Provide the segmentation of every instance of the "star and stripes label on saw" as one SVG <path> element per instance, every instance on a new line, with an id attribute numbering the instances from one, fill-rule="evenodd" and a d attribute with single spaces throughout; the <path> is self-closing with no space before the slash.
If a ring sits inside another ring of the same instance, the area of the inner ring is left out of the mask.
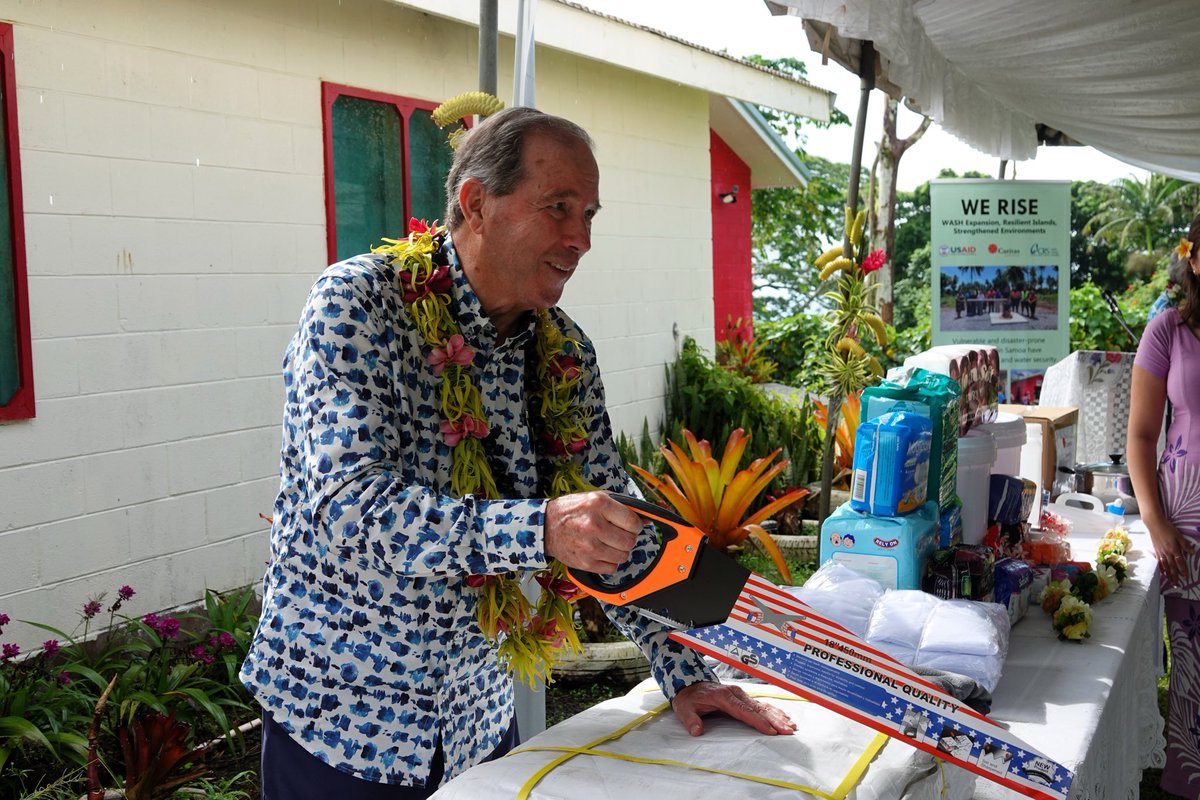
<path id="1" fill-rule="evenodd" d="M 1057 800 L 1066 799 L 1073 775 L 1067 768 L 1028 746 L 996 723 L 958 701 L 887 654 L 858 639 L 845 628 L 813 612 L 810 607 L 759 576 L 751 575 L 724 624 L 673 632 L 672 637 L 698 651 L 714 657 L 877 730 L 1030 797 Z"/>

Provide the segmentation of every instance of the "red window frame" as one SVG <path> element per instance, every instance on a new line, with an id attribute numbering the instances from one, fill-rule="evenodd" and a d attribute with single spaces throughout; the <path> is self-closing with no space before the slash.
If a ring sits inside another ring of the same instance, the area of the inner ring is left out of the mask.
<path id="1" fill-rule="evenodd" d="M 431 111 L 437 107 L 438 103 L 328 82 L 322 82 L 322 121 L 324 152 L 324 166 L 325 206 L 327 241 L 327 263 L 334 263 L 337 259 L 336 199 L 334 178 L 333 155 L 332 108 L 337 98 L 344 95 L 390 104 L 396 108 L 401 121 L 402 133 L 401 159 L 403 178 L 404 207 L 411 210 L 410 159 L 408 144 L 409 138 L 409 118 L 415 109 Z"/>
<path id="2" fill-rule="evenodd" d="M 0 110 L 9 148 L 5 155 L 9 178 L 9 186 L 0 188 L 9 192 L 15 312 L 20 386 L 8 403 L 0 407 L 0 421 L 35 418 L 35 404 L 29 306 L 21 174 L 14 59 L 13 28 L 10 23 L 0 23 L 0 78 L 3 82 L 3 104 Z"/>

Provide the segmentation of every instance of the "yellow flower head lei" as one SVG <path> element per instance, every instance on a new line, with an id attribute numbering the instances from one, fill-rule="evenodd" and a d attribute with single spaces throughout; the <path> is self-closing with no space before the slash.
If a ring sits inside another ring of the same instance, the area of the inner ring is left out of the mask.
<path id="1" fill-rule="evenodd" d="M 1175 248 L 1175 252 L 1180 260 L 1188 260 L 1192 254 L 1193 244 L 1187 237 L 1181 239 L 1179 243 Z"/>
<path id="2" fill-rule="evenodd" d="M 372 249 L 395 267 L 403 302 L 427 349 L 426 359 L 440 380 L 441 438 L 452 450 L 451 488 L 456 496 L 472 495 L 495 499 L 500 495 L 482 443 L 489 431 L 478 385 L 471 371 L 474 350 L 466 343 L 452 312 L 451 277 L 444 249 L 446 229 L 412 219 L 407 239 L 384 239 L 385 245 Z M 531 604 L 522 593 L 518 574 L 472 575 L 465 582 L 480 591 L 476 616 L 482 632 L 498 644 L 500 657 L 515 675 L 533 685 L 536 679 L 549 680 L 551 666 L 563 650 L 580 651 L 571 604 L 580 591 L 567 577 L 563 565 L 556 561 L 534 575 L 543 590 L 536 604 Z M 579 396 L 584 376 L 578 343 L 562 334 L 545 310 L 538 310 L 535 329 L 533 390 L 529 408 L 536 411 L 534 426 L 543 469 L 541 489 L 547 498 L 590 489 L 574 456 L 586 446 L 589 416 Z"/>

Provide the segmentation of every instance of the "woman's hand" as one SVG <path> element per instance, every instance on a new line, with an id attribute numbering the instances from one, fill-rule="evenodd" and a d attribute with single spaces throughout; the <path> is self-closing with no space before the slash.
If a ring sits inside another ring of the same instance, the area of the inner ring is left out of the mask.
<path id="1" fill-rule="evenodd" d="M 1195 546 L 1194 542 L 1182 535 L 1174 524 L 1167 520 L 1148 526 L 1159 567 L 1168 581 L 1174 584 L 1183 584 L 1191 579 L 1188 559 Z"/>

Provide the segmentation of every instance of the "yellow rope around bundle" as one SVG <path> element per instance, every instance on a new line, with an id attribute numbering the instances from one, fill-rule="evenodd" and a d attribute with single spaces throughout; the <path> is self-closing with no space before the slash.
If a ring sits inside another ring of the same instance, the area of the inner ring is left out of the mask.
<path id="1" fill-rule="evenodd" d="M 844 800 L 861 780 L 869 765 L 890 738 L 881 732 L 873 738 L 836 788 L 831 793 L 805 785 L 766 777 L 688 763 L 670 759 L 649 758 L 593 749 L 603 744 L 613 741 L 658 716 L 671 707 L 669 701 L 654 708 L 613 732 L 579 747 L 557 746 L 526 746 L 510 752 L 506 758 L 525 752 L 542 751 L 559 752 L 563 754 L 549 762 L 534 773 L 521 788 L 517 796 L 518 800 L 528 800 L 534 787 L 553 770 L 576 756 L 585 755 L 607 758 L 634 763 L 679 767 L 737 778 L 761 784 L 803 792 L 827 800 Z M 805 699 L 790 694 L 761 692 L 750 692 L 751 697 L 802 701 Z"/>

